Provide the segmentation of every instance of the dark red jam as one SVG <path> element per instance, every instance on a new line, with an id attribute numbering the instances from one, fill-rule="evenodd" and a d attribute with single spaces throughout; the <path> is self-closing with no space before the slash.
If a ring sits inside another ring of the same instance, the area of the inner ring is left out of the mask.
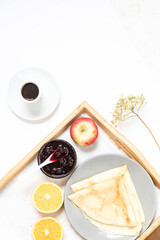
<path id="1" fill-rule="evenodd" d="M 41 168 L 42 172 L 48 176 L 54 178 L 62 178 L 70 174 L 76 165 L 77 157 L 75 150 L 71 144 L 64 140 L 61 140 L 58 139 L 50 141 L 43 145 L 38 154 L 38 159 L 37 157 L 38 163 L 39 164 L 40 164 L 46 160 L 53 152 L 55 152 L 52 157 L 51 162 L 53 159 L 53 163 L 52 163 Z"/>

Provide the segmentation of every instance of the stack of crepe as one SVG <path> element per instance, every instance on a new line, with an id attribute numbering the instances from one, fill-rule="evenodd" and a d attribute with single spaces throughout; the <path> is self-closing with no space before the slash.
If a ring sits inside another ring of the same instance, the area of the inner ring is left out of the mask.
<path id="1" fill-rule="evenodd" d="M 139 234 L 145 221 L 144 213 L 138 196 L 132 180 L 128 170 L 127 165 L 125 165 L 98 174 L 71 185 L 73 193 L 67 197 L 83 212 L 90 222 L 97 226 L 101 230 L 111 234 L 130 236 L 135 236 Z"/>

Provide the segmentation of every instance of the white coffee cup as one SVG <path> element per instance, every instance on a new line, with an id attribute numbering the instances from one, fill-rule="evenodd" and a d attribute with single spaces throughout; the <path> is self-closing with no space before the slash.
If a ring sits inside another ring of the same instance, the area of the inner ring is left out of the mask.
<path id="1" fill-rule="evenodd" d="M 28 104 L 32 104 L 38 102 L 40 100 L 41 96 L 41 91 L 39 86 L 34 82 L 23 82 L 21 86 L 21 92 L 20 92 L 22 100 L 26 103 Z"/>

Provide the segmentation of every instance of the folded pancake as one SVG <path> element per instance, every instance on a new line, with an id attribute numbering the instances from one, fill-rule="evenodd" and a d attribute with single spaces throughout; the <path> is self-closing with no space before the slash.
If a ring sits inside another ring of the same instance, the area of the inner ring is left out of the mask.
<path id="1" fill-rule="evenodd" d="M 106 171 L 74 184 L 71 187 L 75 193 L 74 193 L 68 197 L 75 205 L 81 209 L 90 222 L 97 226 L 101 230 L 110 234 L 114 234 L 130 236 L 135 236 L 139 234 L 145 221 L 144 213 L 139 199 L 137 193 L 126 165 L 124 166 Z"/>
<path id="2" fill-rule="evenodd" d="M 75 192 L 79 191 L 85 188 L 93 186 L 95 184 L 112 179 L 122 176 L 124 176 L 125 180 L 126 188 L 127 186 L 128 191 L 130 191 L 134 199 L 135 204 L 138 212 L 139 212 L 141 223 L 144 224 L 145 220 L 144 212 L 143 211 L 142 206 L 137 193 L 131 177 L 129 173 L 127 165 L 125 165 L 115 168 L 109 170 L 95 175 L 83 180 L 73 184 L 71 186 L 72 191 Z"/>
<path id="3" fill-rule="evenodd" d="M 129 173 L 129 171 L 126 171 L 125 175 L 124 173 L 124 179 L 127 190 L 130 194 L 130 197 L 134 198 L 133 199 L 133 205 L 135 206 L 137 213 L 138 211 L 139 218 L 141 223 L 144 224 L 145 222 L 145 218 L 142 206 L 139 198 L 137 193 L 133 182 L 131 177 Z"/>
<path id="4" fill-rule="evenodd" d="M 136 226 L 137 223 L 134 212 L 130 203 L 130 199 L 128 196 L 124 183 L 123 177 L 119 177 L 117 178 L 111 179 L 107 181 L 101 182 L 90 187 L 81 190 L 68 196 L 70 200 L 88 216 L 97 221 L 106 224 L 110 224 L 120 226 Z"/>
<path id="5" fill-rule="evenodd" d="M 88 220 L 102 231 L 107 233 L 108 234 L 116 235 L 131 236 L 138 236 L 142 228 L 142 227 L 141 223 L 137 224 L 137 226 L 133 227 L 128 227 L 120 226 L 105 224 L 99 222 L 91 218 L 84 214 L 84 215 Z"/>
<path id="6" fill-rule="evenodd" d="M 138 209 L 136 204 L 135 204 L 137 200 L 133 197 L 133 192 L 131 192 L 128 188 L 129 184 L 126 184 L 126 181 L 125 184 L 125 185 L 128 192 L 128 195 L 130 199 L 130 203 L 133 209 L 135 216 L 137 224 L 138 225 L 131 227 L 133 226 L 127 226 L 129 227 L 123 226 L 118 226 L 114 225 L 104 224 L 93 219 L 89 217 L 85 214 L 84 215 L 89 221 L 100 229 L 100 230 L 105 232 L 109 234 L 121 235 L 130 236 L 138 236 L 142 228 L 141 214 L 140 213 L 139 209 Z M 143 213 L 143 210 L 142 211 Z M 144 217 L 144 214 L 143 215 Z M 144 219 L 143 220 L 144 222 Z"/>
<path id="7" fill-rule="evenodd" d="M 123 166 L 112 169 L 109 170 L 95 175 L 86 179 L 83 180 L 71 185 L 71 188 L 73 192 L 76 192 L 83 189 L 91 186 L 97 183 L 98 183 L 102 182 L 106 180 L 113 179 L 113 178 L 122 176 L 126 172 L 128 168 L 127 169 L 127 165 L 123 165 Z"/>

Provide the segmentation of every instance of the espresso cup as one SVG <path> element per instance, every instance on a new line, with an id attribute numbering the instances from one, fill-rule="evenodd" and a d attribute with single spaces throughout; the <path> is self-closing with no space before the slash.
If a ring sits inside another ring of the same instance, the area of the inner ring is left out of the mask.
<path id="1" fill-rule="evenodd" d="M 37 86 L 37 84 L 33 82 L 27 82 L 23 84 L 21 88 L 21 96 L 24 102 L 31 104 L 32 103 L 38 102 L 41 97 L 41 92 L 39 86 Z"/>

